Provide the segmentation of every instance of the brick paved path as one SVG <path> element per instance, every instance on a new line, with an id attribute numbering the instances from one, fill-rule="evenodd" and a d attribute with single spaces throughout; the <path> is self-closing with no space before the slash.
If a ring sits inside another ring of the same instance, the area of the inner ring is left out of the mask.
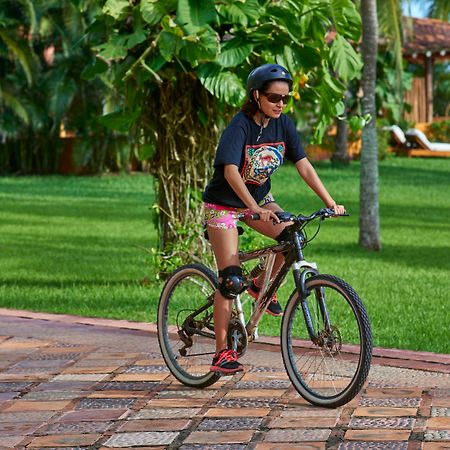
<path id="1" fill-rule="evenodd" d="M 283 369 L 278 346 L 253 343 L 243 359 L 247 369 L 245 373 L 232 377 L 225 377 L 209 389 L 197 390 L 186 388 L 171 377 L 161 358 L 153 327 L 149 325 L 27 313 L 0 309 L 0 448 L 96 448 L 223 449 L 403 449 L 450 449 L 450 356 L 377 350 L 368 382 L 361 394 L 347 406 L 332 410 L 316 408 L 306 403 L 292 388 Z"/>

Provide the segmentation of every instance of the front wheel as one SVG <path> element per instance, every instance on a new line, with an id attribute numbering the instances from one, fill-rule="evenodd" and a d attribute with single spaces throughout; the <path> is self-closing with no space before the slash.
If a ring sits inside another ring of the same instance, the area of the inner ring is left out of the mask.
<path id="1" fill-rule="evenodd" d="M 200 388 L 210 386 L 218 380 L 220 375 L 209 370 L 215 351 L 215 339 L 213 317 L 213 303 L 214 295 L 217 285 L 217 277 L 211 270 L 201 264 L 190 264 L 181 267 L 172 274 L 165 284 L 160 297 L 157 322 L 159 345 L 164 359 L 171 373 L 182 383 L 188 386 Z"/>
<path id="2" fill-rule="evenodd" d="M 354 290 L 342 280 L 330 275 L 317 275 L 307 279 L 305 285 L 308 295 L 302 309 L 302 300 L 298 292 L 294 291 L 287 305 L 282 322 L 281 342 L 283 361 L 290 380 L 301 396 L 314 405 L 326 407 L 336 407 L 346 404 L 357 395 L 367 378 L 371 362 L 372 350 L 372 341 L 370 323 L 362 301 Z M 305 307 L 309 312 L 314 332 L 312 338 L 307 327 L 304 312 Z"/>

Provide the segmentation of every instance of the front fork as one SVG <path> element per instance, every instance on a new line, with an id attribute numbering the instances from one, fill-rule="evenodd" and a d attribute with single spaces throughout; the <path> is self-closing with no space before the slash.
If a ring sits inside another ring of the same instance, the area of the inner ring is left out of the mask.
<path id="1" fill-rule="evenodd" d="M 318 274 L 317 264 L 303 260 L 304 261 L 297 261 L 293 263 L 293 270 L 296 287 L 299 293 L 302 310 L 310 339 L 314 343 L 318 343 L 319 338 L 314 326 L 308 304 L 307 299 L 311 292 L 306 287 L 306 282 L 307 278 Z M 324 292 L 322 288 L 314 290 L 317 301 L 319 305 L 321 315 L 325 329 L 329 330 L 331 326 L 330 324 L 329 315 L 327 310 Z"/>

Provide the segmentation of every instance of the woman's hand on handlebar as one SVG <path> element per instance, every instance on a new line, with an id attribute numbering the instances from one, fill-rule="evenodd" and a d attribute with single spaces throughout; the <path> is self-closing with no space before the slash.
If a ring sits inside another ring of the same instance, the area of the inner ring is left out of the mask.
<path id="1" fill-rule="evenodd" d="M 336 216 L 345 214 L 346 212 L 345 206 L 336 204 L 336 202 L 333 202 L 333 204 L 326 206 L 330 209 L 334 210 Z"/>
<path id="2" fill-rule="evenodd" d="M 259 207 L 252 208 L 252 215 L 256 215 L 257 218 L 258 216 L 260 221 L 266 222 L 271 220 L 275 223 L 279 223 L 280 221 L 279 219 L 273 211 L 257 206 Z"/>

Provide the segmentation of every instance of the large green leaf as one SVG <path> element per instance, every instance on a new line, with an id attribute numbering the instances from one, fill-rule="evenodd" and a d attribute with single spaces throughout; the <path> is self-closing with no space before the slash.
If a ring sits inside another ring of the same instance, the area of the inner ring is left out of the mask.
<path id="1" fill-rule="evenodd" d="M 99 55 L 101 57 L 108 60 L 117 59 L 124 59 L 127 55 L 127 35 L 112 35 L 109 40 L 109 41 L 98 46 L 94 47 L 94 50 L 100 50 Z"/>
<path id="2" fill-rule="evenodd" d="M 95 59 L 94 63 L 91 64 L 85 67 L 81 74 L 81 77 L 86 80 L 90 80 L 96 77 L 98 74 L 103 73 L 108 70 L 108 65 L 107 63 L 100 59 Z"/>
<path id="3" fill-rule="evenodd" d="M 173 12 L 176 8 L 177 0 L 141 0 L 140 5 L 140 10 L 142 17 L 144 21 L 153 26 L 159 23 L 164 16 Z"/>
<path id="4" fill-rule="evenodd" d="M 337 32 L 343 36 L 351 39 L 355 42 L 359 40 L 361 29 L 361 17 L 354 4 L 351 0 L 331 0 L 330 4 L 332 12 L 334 24 Z"/>
<path id="5" fill-rule="evenodd" d="M 161 54 L 167 62 L 173 60 L 173 54 L 177 55 L 182 47 L 186 44 L 185 43 L 182 38 L 178 35 L 167 31 L 161 31 L 158 41 L 158 46 Z"/>
<path id="6" fill-rule="evenodd" d="M 131 9 L 130 4 L 128 0 L 107 0 L 103 8 L 103 13 L 112 16 L 114 19 L 119 20 L 125 17 L 129 13 Z"/>
<path id="7" fill-rule="evenodd" d="M 259 4 L 258 0 L 227 0 L 216 6 L 220 17 L 220 23 L 240 24 L 242 27 L 246 27 L 250 24 L 255 24 L 262 14 L 263 10 Z"/>
<path id="8" fill-rule="evenodd" d="M 208 63 L 200 66 L 197 71 L 198 76 L 203 86 L 212 94 L 221 100 L 233 106 L 239 106 L 244 100 L 246 95 L 245 90 L 240 79 L 234 73 L 226 71 L 222 71 L 221 67 L 212 63 Z"/>
<path id="9" fill-rule="evenodd" d="M 141 112 L 140 108 L 133 111 L 135 112 L 128 111 L 126 112 L 122 111 L 118 111 L 102 116 L 98 120 L 98 122 L 108 128 L 117 131 L 124 132 L 128 132 L 135 122 Z"/>
<path id="10" fill-rule="evenodd" d="M 218 42 L 217 35 L 211 27 L 207 27 L 196 35 L 192 35 L 183 41 L 187 44 L 180 50 L 180 56 L 187 61 L 194 67 L 198 65 L 200 61 L 212 61 L 216 59 L 219 47 L 218 46 Z"/>
<path id="11" fill-rule="evenodd" d="M 219 57 L 217 58 L 217 62 L 220 66 L 225 67 L 233 67 L 237 66 L 243 62 L 250 54 L 253 50 L 254 46 L 253 44 L 244 42 L 240 37 L 236 37 L 228 41 L 227 41 L 221 45 L 221 51 Z"/>
<path id="12" fill-rule="evenodd" d="M 338 34 L 335 38 L 330 51 L 330 57 L 334 68 L 343 80 L 347 81 L 352 79 L 359 75 L 363 64 L 360 55 L 358 55 L 348 41 Z"/>
<path id="13" fill-rule="evenodd" d="M 217 19 L 217 14 L 213 0 L 178 0 L 177 15 L 176 21 L 181 26 L 189 33 L 194 33 L 198 29 L 205 28 L 206 25 L 216 21 Z"/>

